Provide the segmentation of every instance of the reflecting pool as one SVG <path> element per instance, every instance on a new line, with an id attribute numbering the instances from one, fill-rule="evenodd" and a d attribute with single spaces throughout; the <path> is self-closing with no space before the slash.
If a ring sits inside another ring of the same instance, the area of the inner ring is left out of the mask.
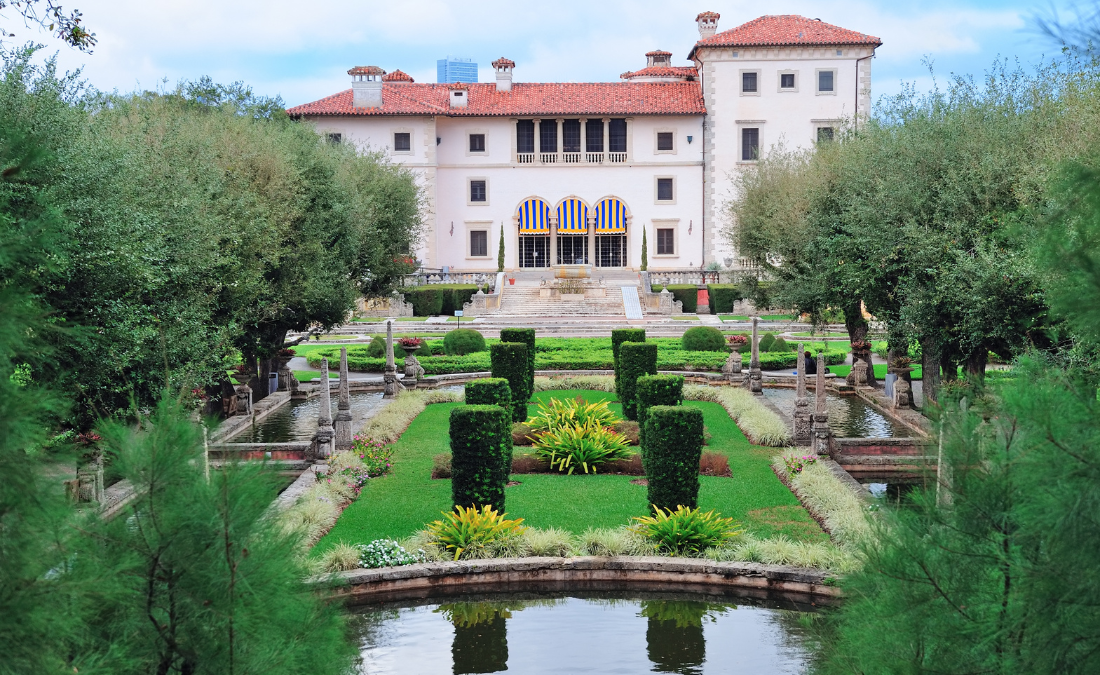
<path id="1" fill-rule="evenodd" d="M 228 441 L 236 443 L 273 443 L 310 440 L 317 431 L 317 422 L 320 409 L 320 397 L 301 400 L 293 400 L 281 406 Z M 351 412 L 353 420 L 353 430 L 362 426 L 366 416 L 382 400 L 382 392 L 355 392 L 350 395 Z M 337 414 L 338 399 L 337 392 L 334 386 L 331 397 L 331 413 L 333 417 Z"/>
<path id="2" fill-rule="evenodd" d="M 886 416 L 857 396 L 841 396 L 827 393 L 827 406 L 829 417 L 829 424 L 836 436 L 847 438 L 860 438 L 911 437 L 912 433 L 908 428 Z M 763 391 L 765 397 L 779 409 L 789 416 L 793 416 L 797 391 L 789 388 L 769 388 L 765 387 Z M 808 394 L 812 411 L 815 398 L 811 390 Z"/>
<path id="3" fill-rule="evenodd" d="M 657 594 L 535 594 L 479 596 L 473 601 L 439 603 L 439 599 L 356 609 L 363 673 L 374 675 L 425 673 L 669 673 L 703 675 L 711 673 L 794 674 L 804 672 L 809 664 L 810 636 L 799 620 L 810 606 L 716 596 Z"/>

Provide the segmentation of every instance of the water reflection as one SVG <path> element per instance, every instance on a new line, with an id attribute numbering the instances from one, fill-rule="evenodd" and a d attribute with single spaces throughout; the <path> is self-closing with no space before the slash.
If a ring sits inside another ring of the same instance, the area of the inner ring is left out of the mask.
<path id="1" fill-rule="evenodd" d="M 885 416 L 858 396 L 839 396 L 827 393 L 827 405 L 830 426 L 836 436 L 850 438 L 910 437 L 913 433 L 906 427 Z M 786 388 L 764 388 L 764 394 L 767 399 L 788 416 L 793 416 L 797 391 Z M 812 391 L 807 394 L 812 410 L 815 398 Z"/>
<path id="2" fill-rule="evenodd" d="M 320 408 L 320 397 L 315 397 L 304 400 L 293 400 L 281 406 L 241 433 L 231 438 L 229 442 L 248 443 L 272 443 L 310 440 L 317 431 L 317 421 Z M 350 395 L 353 430 L 361 427 L 367 414 L 381 401 L 382 392 L 355 392 Z M 338 404 L 338 398 L 334 388 L 331 399 L 331 413 L 335 416 Z"/>
<path id="3" fill-rule="evenodd" d="M 676 601 L 650 600 L 641 602 L 640 616 L 648 618 L 646 638 L 647 644 L 647 654 L 656 672 L 675 673 L 682 675 L 701 675 L 706 655 L 704 629 L 704 621 L 715 622 L 717 616 L 729 612 L 730 606 L 696 601 Z"/>

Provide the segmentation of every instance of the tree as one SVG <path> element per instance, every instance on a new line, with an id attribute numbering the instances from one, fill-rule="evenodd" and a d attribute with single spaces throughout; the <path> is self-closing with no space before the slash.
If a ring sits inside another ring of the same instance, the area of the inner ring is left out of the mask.
<path id="1" fill-rule="evenodd" d="M 500 235 L 497 260 L 498 266 L 498 272 L 503 272 L 505 264 L 505 251 L 504 230 L 503 223 L 502 225 Z"/>
<path id="2" fill-rule="evenodd" d="M 641 260 L 640 271 L 647 271 L 648 263 L 647 241 L 646 236 L 646 230 L 647 229 L 643 228 L 643 235 L 641 253 Z"/>
<path id="3" fill-rule="evenodd" d="M 78 9 L 66 13 L 61 6 L 52 0 L 0 0 L 0 18 L 5 18 L 6 10 L 13 10 L 15 15 L 21 17 L 25 26 L 28 22 L 37 24 L 51 31 L 64 42 L 82 51 L 90 52 L 97 42 L 95 34 L 87 31 L 82 25 L 82 14 Z M 0 37 L 16 37 L 15 33 L 10 33 L 0 26 Z"/>

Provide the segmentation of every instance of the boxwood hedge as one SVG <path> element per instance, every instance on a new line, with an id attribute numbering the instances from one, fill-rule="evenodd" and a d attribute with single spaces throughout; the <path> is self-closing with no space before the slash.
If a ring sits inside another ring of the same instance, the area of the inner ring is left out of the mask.
<path id="1" fill-rule="evenodd" d="M 401 290 L 406 300 L 413 306 L 414 316 L 453 315 L 454 310 L 461 310 L 466 302 L 478 291 L 477 285 L 463 284 L 433 284 L 419 287 L 407 287 Z"/>
<path id="2" fill-rule="evenodd" d="M 698 506 L 699 478 L 699 465 L 703 441 L 703 414 L 699 408 L 680 406 L 653 406 L 647 409 L 645 431 L 643 437 L 646 476 L 648 483 L 648 501 L 654 508 L 673 509 L 680 505 L 694 509 Z"/>
<path id="3" fill-rule="evenodd" d="M 627 342 L 620 346 L 617 389 L 619 398 L 626 418 L 632 420 L 637 420 L 636 397 L 636 387 L 637 379 L 644 375 L 656 375 L 658 362 L 658 346 L 654 343 L 637 343 Z"/>
<path id="4" fill-rule="evenodd" d="M 635 342 L 644 343 L 646 339 L 645 329 L 632 328 L 628 329 L 613 329 L 611 333 L 612 368 L 615 370 L 616 390 L 618 390 L 618 374 L 619 370 L 618 363 L 619 351 L 623 342 Z"/>
<path id="5" fill-rule="evenodd" d="M 663 288 L 667 288 L 674 297 L 674 299 L 682 302 L 682 311 L 685 313 L 697 313 L 698 290 L 698 286 L 693 284 L 672 284 L 665 287 L 658 285 L 652 287 L 653 292 L 660 293 Z"/>
<path id="6" fill-rule="evenodd" d="M 487 378 L 468 382 L 465 386 L 465 404 L 470 405 L 496 405 L 509 410 L 511 409 L 511 392 L 508 381 L 503 378 Z"/>
<path id="7" fill-rule="evenodd" d="M 528 387 L 529 397 L 533 390 L 534 375 L 536 367 L 535 363 L 536 359 L 536 333 L 534 328 L 505 328 L 500 331 L 500 342 L 521 343 L 527 345 L 528 375 Z"/>
<path id="8" fill-rule="evenodd" d="M 684 377 L 680 375 L 644 375 L 638 378 L 636 384 L 636 401 L 637 419 L 640 433 L 644 438 L 646 413 L 649 408 L 656 405 L 671 406 L 681 405 L 683 398 Z M 644 461 L 644 439 L 643 441 L 643 463 Z"/>
<path id="9" fill-rule="evenodd" d="M 687 351 L 713 351 L 728 352 L 725 336 L 716 328 L 712 326 L 695 326 L 686 330 L 681 339 L 683 349 Z"/>
<path id="10" fill-rule="evenodd" d="M 533 392 L 528 386 L 528 372 L 527 345 L 519 343 L 500 342 L 490 346 L 491 366 L 491 373 L 494 378 L 503 378 L 508 382 L 512 399 L 512 418 L 514 422 L 523 422 L 528 419 L 527 404 Z"/>
<path id="11" fill-rule="evenodd" d="M 495 405 L 468 405 L 454 408 L 451 412 L 449 429 L 450 435 L 452 482 L 452 497 L 454 505 L 464 507 L 489 505 L 502 514 L 505 509 L 505 488 L 509 474 L 505 467 L 510 467 L 512 450 L 511 431 L 512 424 L 507 410 Z"/>
<path id="12" fill-rule="evenodd" d="M 457 328 L 446 333 L 442 342 L 444 351 L 447 355 L 458 356 L 487 350 L 485 338 L 475 329 Z"/>
<path id="13" fill-rule="evenodd" d="M 708 284 L 709 305 L 711 314 L 724 314 L 733 312 L 733 303 L 743 298 L 743 295 L 739 284 Z"/>

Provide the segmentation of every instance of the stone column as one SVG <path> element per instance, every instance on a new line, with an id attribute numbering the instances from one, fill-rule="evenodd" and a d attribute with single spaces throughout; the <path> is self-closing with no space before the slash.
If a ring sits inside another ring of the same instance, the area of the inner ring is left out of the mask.
<path id="1" fill-rule="evenodd" d="M 321 366 L 320 399 L 318 422 L 318 430 L 315 437 L 317 456 L 321 458 L 330 457 L 333 453 L 334 431 L 331 416 L 331 406 L 329 380 L 329 371 L 327 358 L 323 358 Z"/>
<path id="2" fill-rule="evenodd" d="M 803 343 L 799 343 L 798 348 L 797 377 L 797 383 L 794 420 L 794 438 L 796 442 L 805 443 L 809 441 L 811 437 L 812 420 L 806 388 L 805 348 Z"/>
<path id="3" fill-rule="evenodd" d="M 558 219 L 555 215 L 550 218 L 550 236 L 549 259 L 547 267 L 551 267 L 558 264 L 557 240 L 558 230 Z"/>
<path id="4" fill-rule="evenodd" d="M 595 242 L 595 226 L 596 220 L 594 216 L 589 216 L 586 220 L 588 226 L 586 235 L 588 251 L 587 254 L 587 263 L 592 266 L 593 277 L 595 274 L 596 257 Z"/>
<path id="5" fill-rule="evenodd" d="M 828 455 L 830 431 L 828 423 L 827 402 L 827 397 L 825 389 L 825 364 L 824 349 L 818 354 L 817 361 L 818 371 L 816 375 L 815 409 L 813 416 L 813 427 L 812 450 L 819 455 Z"/>
<path id="6" fill-rule="evenodd" d="M 759 357 L 759 344 L 758 327 L 759 317 L 753 317 L 752 322 L 751 345 L 751 356 L 749 374 L 749 390 L 755 395 L 762 395 L 762 376 Z"/>
<path id="7" fill-rule="evenodd" d="M 391 319 L 386 322 L 387 329 L 386 342 L 386 364 L 384 374 L 384 393 L 383 398 L 388 399 L 395 398 L 400 391 L 405 389 L 398 380 L 396 373 L 395 361 L 393 343 L 393 323 Z"/>
<path id="8" fill-rule="evenodd" d="M 541 124 L 541 119 L 533 119 L 534 133 L 534 140 L 535 156 L 534 160 L 536 163 L 541 162 L 541 155 L 542 151 L 541 142 L 541 134 L 540 130 Z"/>
<path id="9" fill-rule="evenodd" d="M 352 434 L 352 417 L 350 411 L 350 394 L 346 347 L 342 347 L 340 358 L 338 411 L 335 418 L 335 447 L 337 451 L 344 451 L 349 450 L 353 447 Z"/>

